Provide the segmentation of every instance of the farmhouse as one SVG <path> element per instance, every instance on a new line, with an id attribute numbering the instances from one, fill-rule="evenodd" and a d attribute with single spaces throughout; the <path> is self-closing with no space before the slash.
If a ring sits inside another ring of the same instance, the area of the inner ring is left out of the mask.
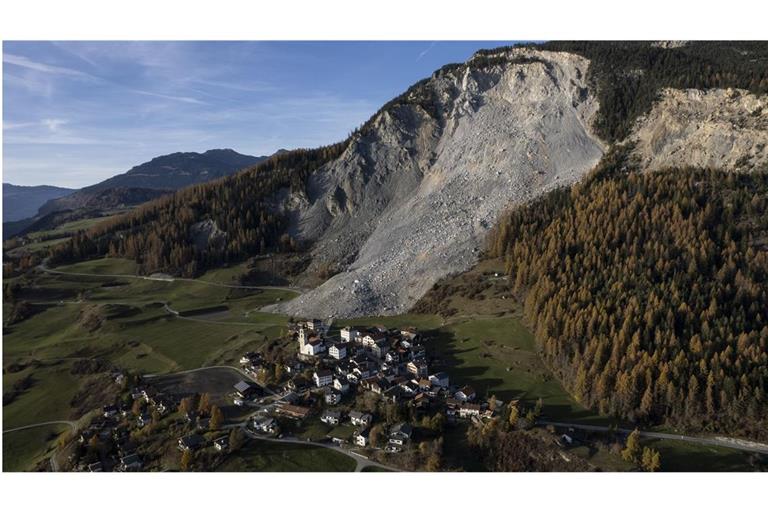
<path id="1" fill-rule="evenodd" d="M 253 385 L 252 385 L 242 380 L 234 385 L 235 393 L 237 396 L 245 400 L 249 400 L 253 398 L 256 394 L 256 390 Z"/>
<path id="2" fill-rule="evenodd" d="M 278 413 L 293 419 L 303 419 L 307 417 L 310 412 L 310 408 L 295 405 L 287 404 L 280 404 L 277 408 Z"/>

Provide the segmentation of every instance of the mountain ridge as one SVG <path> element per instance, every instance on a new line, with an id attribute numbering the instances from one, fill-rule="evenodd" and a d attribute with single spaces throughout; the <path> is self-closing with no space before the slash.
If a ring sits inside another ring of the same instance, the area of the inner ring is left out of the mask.
<path id="1" fill-rule="evenodd" d="M 109 189 L 122 189 L 125 197 L 125 189 L 149 189 L 171 191 L 195 184 L 227 176 L 239 170 L 265 160 L 266 156 L 255 157 L 238 153 L 231 149 L 211 149 L 202 153 L 194 152 L 177 152 L 155 157 L 148 161 L 133 167 L 124 173 L 113 176 L 101 182 L 82 188 L 68 195 L 48 202 L 41 206 L 38 214 L 43 215 L 59 210 L 73 210 L 83 207 L 89 202 L 97 200 L 99 194 Z"/>
<path id="2" fill-rule="evenodd" d="M 49 200 L 58 198 L 74 192 L 76 189 L 46 185 L 28 186 L 16 185 L 9 183 L 3 183 L 3 222 L 7 222 L 18 221 L 35 215 L 39 207 Z"/>

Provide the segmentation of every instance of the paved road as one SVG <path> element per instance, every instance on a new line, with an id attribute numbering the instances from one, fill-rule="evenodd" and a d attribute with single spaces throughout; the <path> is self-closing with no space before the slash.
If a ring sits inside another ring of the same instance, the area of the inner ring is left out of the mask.
<path id="1" fill-rule="evenodd" d="M 401 470 L 371 460 L 364 456 L 350 450 L 345 449 L 334 444 L 327 444 L 297 439 L 292 437 L 276 438 L 268 437 L 257 435 L 247 429 L 243 429 L 246 435 L 252 439 L 261 440 L 269 442 L 295 444 L 313 446 L 329 449 L 351 457 L 356 463 L 355 472 L 361 472 L 364 468 L 372 466 L 390 471 L 397 472 Z"/>
<path id="2" fill-rule="evenodd" d="M 755 453 L 768 454 L 768 445 L 750 441 L 724 437 L 725 436 L 707 437 L 692 436 L 659 432 L 643 431 L 638 431 L 639 435 L 646 438 L 674 440 L 704 445 L 736 449 Z M 634 430 L 622 428 L 615 428 L 600 426 L 561 422 L 545 421 L 538 421 L 537 423 L 543 425 L 551 425 L 556 427 L 571 428 L 587 431 L 602 432 L 613 431 L 628 434 Z"/>
<path id="3" fill-rule="evenodd" d="M 42 426 L 60 424 L 67 424 L 74 432 L 77 427 L 77 423 L 73 421 L 63 420 L 57 420 L 55 421 L 50 421 L 27 425 L 6 430 L 3 431 L 3 434 Z"/>

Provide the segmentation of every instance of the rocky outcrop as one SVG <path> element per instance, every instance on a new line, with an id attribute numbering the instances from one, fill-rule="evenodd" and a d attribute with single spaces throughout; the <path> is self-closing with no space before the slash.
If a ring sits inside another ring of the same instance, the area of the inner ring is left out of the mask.
<path id="1" fill-rule="evenodd" d="M 291 302 L 273 306 L 270 310 L 305 316 L 342 317 L 406 312 L 441 276 L 469 269 L 476 261 L 485 236 L 505 208 L 579 179 L 599 161 L 604 146 L 589 128 L 599 106 L 586 85 L 588 61 L 574 54 L 517 49 L 471 59 L 467 64 L 439 71 L 412 93 L 432 98 L 429 104 L 417 101 L 400 103 L 377 114 L 370 127 L 352 141 L 342 156 L 311 175 L 306 198 L 294 198 L 284 205 L 293 220 L 292 235 L 313 242 L 313 266 L 338 264 L 342 271 L 317 288 Z"/>
<path id="2" fill-rule="evenodd" d="M 202 251 L 211 246 L 223 246 L 226 242 L 227 234 L 219 228 L 216 222 L 210 219 L 198 222 L 192 225 L 190 229 L 190 234 L 197 249 Z"/>
<path id="3" fill-rule="evenodd" d="M 692 166 L 728 170 L 750 171 L 756 169 L 768 169 L 768 97 L 759 97 L 742 90 L 727 89 L 698 90 L 692 89 L 684 90 L 666 89 L 648 114 L 639 119 L 629 138 L 635 145 L 634 154 L 639 160 L 642 168 L 652 171 L 672 167 Z"/>

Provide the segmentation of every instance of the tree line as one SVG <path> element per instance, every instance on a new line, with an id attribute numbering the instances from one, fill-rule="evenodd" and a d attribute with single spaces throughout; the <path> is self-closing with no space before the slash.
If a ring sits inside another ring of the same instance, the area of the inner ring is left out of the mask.
<path id="1" fill-rule="evenodd" d="M 581 185 L 551 193 L 504 216 L 488 240 L 488 255 L 503 258 L 513 293 L 524 303 L 524 314 L 531 323 L 543 358 L 578 400 L 600 412 L 650 424 L 667 422 L 677 426 L 724 431 L 768 438 L 768 220 L 768 176 L 764 173 L 740 174 L 698 169 L 675 169 L 654 173 L 626 172 L 625 150 L 609 153 L 594 174 Z"/>

